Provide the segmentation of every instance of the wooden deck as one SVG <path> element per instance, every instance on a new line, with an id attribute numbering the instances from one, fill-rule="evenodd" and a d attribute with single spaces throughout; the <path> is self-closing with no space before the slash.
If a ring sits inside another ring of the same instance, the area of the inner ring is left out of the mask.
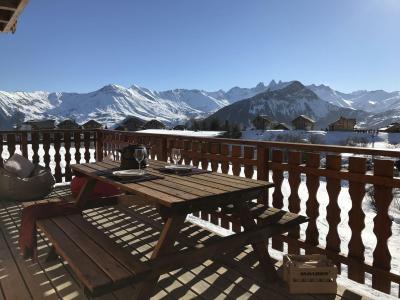
<path id="1" fill-rule="evenodd" d="M 343 287 L 339 287 L 336 295 L 290 295 L 283 283 L 265 284 L 263 275 L 258 272 L 256 260 L 250 247 L 237 252 L 234 259 L 220 257 L 207 261 L 190 269 L 182 269 L 163 275 L 158 284 L 156 293 L 152 299 L 284 299 L 370 299 L 367 297 L 361 296 Z M 17 243 L 21 206 L 17 203 L 0 201 L 0 300 L 29 299 L 87 299 L 74 276 L 66 263 L 60 260 L 46 263 L 45 258 L 49 248 L 49 243 L 40 236 L 38 240 L 39 261 L 24 260 L 20 255 Z M 131 250 L 133 256 L 138 256 L 145 260 L 150 256 L 152 247 L 156 241 L 161 227 L 161 219 L 155 210 L 151 207 L 145 207 L 137 208 L 135 212 L 131 209 L 110 207 L 85 211 L 85 217 L 98 227 L 103 229 L 112 239 Z M 188 221 L 185 230 L 190 238 L 186 238 L 179 241 L 179 247 L 185 248 L 193 246 L 197 242 L 218 237 L 216 235 Z M 135 293 L 135 285 L 98 298 L 99 299 L 130 299 Z M 57 189 L 51 196 L 68 194 L 68 187 Z"/>

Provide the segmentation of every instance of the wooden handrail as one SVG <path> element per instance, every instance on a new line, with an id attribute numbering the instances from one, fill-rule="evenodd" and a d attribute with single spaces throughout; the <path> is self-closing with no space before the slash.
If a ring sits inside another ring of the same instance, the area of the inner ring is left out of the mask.
<path id="1" fill-rule="evenodd" d="M 120 131 L 114 130 L 102 130 L 105 134 L 109 133 L 114 134 L 118 134 L 126 136 L 149 137 L 182 140 L 201 142 L 238 145 L 250 145 L 256 147 L 260 144 L 267 148 L 275 148 L 293 150 L 299 150 L 312 152 L 337 153 L 348 153 L 369 155 L 373 156 L 396 157 L 400 158 L 400 151 L 396 150 L 376 149 L 358 147 L 315 144 L 281 142 L 265 141 L 260 141 L 240 139 L 241 140 L 235 139 L 212 137 L 197 137 L 181 135 L 162 134 L 139 132 Z"/>

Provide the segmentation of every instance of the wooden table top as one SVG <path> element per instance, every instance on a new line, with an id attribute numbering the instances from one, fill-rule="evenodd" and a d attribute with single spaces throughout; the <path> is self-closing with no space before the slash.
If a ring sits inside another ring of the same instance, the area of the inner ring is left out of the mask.
<path id="1" fill-rule="evenodd" d="M 273 183 L 214 172 L 184 176 L 160 172 L 156 169 L 166 166 L 167 162 L 150 160 L 149 165 L 146 169 L 148 173 L 164 177 L 162 179 L 158 179 L 133 183 L 122 183 L 101 174 L 105 171 L 119 168 L 120 162 L 106 161 L 101 162 L 71 165 L 74 172 L 109 183 L 121 189 L 122 191 L 138 195 L 142 197 L 150 202 L 159 204 L 166 207 L 185 208 L 189 211 L 195 211 L 203 208 L 221 205 L 232 204 L 236 201 L 247 201 L 256 198 L 268 188 L 272 187 Z"/>

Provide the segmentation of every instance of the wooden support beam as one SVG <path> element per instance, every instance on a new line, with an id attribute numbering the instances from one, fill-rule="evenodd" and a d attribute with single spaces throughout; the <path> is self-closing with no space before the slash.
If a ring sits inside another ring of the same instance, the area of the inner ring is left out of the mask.
<path id="1" fill-rule="evenodd" d="M 4 10 L 0 9 L 0 21 L 5 22 L 7 24 L 9 22 L 13 15 L 13 12 L 12 11 Z"/>
<path id="2" fill-rule="evenodd" d="M 17 6 L 15 10 L 3 10 L 1 11 L 11 13 L 11 16 L 10 16 L 7 24 L 2 28 L 0 26 L 2 32 L 14 32 L 17 19 L 27 4 L 29 0 L 14 0 L 18 2 Z M 14 2 L 10 0 L 0 0 L 1 1 L 7 4 L 3 6 L 7 6 L 9 3 L 16 5 L 15 4 L 17 3 L 12 3 L 10 2 Z"/>
<path id="3" fill-rule="evenodd" d="M 18 6 L 20 2 L 20 0 L 0 0 L 0 9 L 13 11 L 17 10 Z"/>

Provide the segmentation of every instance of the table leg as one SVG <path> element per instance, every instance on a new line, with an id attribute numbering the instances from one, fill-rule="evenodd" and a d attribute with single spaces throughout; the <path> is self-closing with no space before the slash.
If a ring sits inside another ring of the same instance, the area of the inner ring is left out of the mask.
<path id="1" fill-rule="evenodd" d="M 264 238 L 259 240 L 254 240 L 251 244 L 255 253 L 257 258 L 258 258 L 261 269 L 265 275 L 268 282 L 273 282 L 278 280 L 278 275 L 268 251 L 268 243 Z M 252 217 L 250 213 L 249 208 L 244 202 L 236 207 L 238 210 L 241 222 L 241 224 L 245 230 L 250 230 L 257 226 L 255 221 Z"/>
<path id="2" fill-rule="evenodd" d="M 176 240 L 179 233 L 183 226 L 184 222 L 186 218 L 186 215 L 181 216 L 167 217 L 163 228 L 157 243 L 152 253 L 151 260 L 164 255 L 172 251 Z M 158 277 L 153 279 L 149 280 L 138 285 L 138 293 L 136 298 L 141 300 L 144 299 L 150 299 L 154 292 L 157 283 L 159 278 Z"/>
<path id="3" fill-rule="evenodd" d="M 86 203 L 87 203 L 89 196 L 94 188 L 96 184 L 97 180 L 93 178 L 87 177 L 86 176 L 87 180 L 86 183 L 84 185 L 81 189 L 76 199 L 76 203 L 79 208 L 84 208 Z"/>

